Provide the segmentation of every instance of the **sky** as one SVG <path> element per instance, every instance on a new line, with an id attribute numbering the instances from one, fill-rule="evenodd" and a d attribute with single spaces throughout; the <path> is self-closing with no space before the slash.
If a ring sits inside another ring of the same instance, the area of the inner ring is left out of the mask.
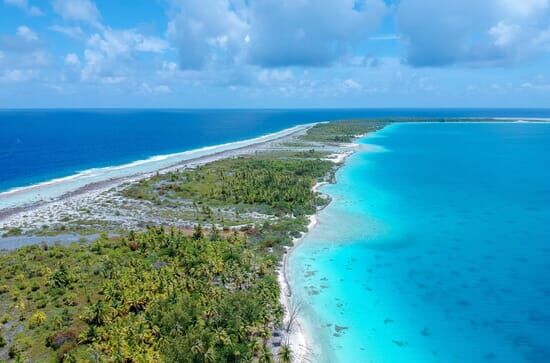
<path id="1" fill-rule="evenodd" d="M 437 107 L 550 107 L 550 0 L 131 0 L 0 0 L 0 108 L 110 107 L 147 108 L 262 108 Z"/>

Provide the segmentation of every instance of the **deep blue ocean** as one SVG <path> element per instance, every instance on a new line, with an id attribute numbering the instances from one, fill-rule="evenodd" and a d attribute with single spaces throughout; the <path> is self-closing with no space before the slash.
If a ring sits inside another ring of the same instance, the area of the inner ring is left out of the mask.
<path id="1" fill-rule="evenodd" d="M 501 363 L 550 362 L 550 124 L 532 123 L 413 123 L 392 125 L 377 133 L 360 140 L 361 150 L 349 158 L 345 165 L 337 174 L 337 183 L 324 187 L 323 191 L 332 196 L 333 202 L 319 214 L 319 222 L 296 249 L 289 260 L 289 276 L 295 300 L 301 301 L 304 326 L 316 343 L 314 362 L 439 363 L 458 363 L 497 362 Z"/>
<path id="2" fill-rule="evenodd" d="M 424 117 L 550 117 L 550 110 L 521 110 L 465 109 L 376 109 L 372 110 L 34 110 L 30 111 L 16 110 L 0 110 L 0 191 L 71 175 L 92 168 L 118 165 L 155 156 L 194 149 L 201 147 L 246 139 L 281 130 L 298 124 L 316 121 L 361 117 L 417 116 Z"/>

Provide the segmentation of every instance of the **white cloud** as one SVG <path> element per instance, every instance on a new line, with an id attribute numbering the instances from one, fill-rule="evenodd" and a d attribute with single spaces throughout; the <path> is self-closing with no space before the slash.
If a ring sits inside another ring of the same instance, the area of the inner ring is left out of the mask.
<path id="1" fill-rule="evenodd" d="M 36 72 L 34 70 L 12 69 L 4 72 L 5 73 L 0 74 L 0 82 L 22 82 L 27 81 L 31 79 L 35 76 Z"/>
<path id="2" fill-rule="evenodd" d="M 363 88 L 361 84 L 360 84 L 356 81 L 352 79 L 346 79 L 344 82 L 345 87 L 352 89 L 361 89 Z"/>
<path id="3" fill-rule="evenodd" d="M 144 36 L 140 34 L 135 34 L 134 42 L 136 42 L 135 49 L 142 52 L 162 53 L 169 48 L 169 43 L 165 40 L 161 38 L 150 36 Z"/>
<path id="4" fill-rule="evenodd" d="M 54 11 L 62 17 L 67 20 L 81 21 L 96 25 L 98 22 L 100 14 L 94 2 L 87 0 L 53 0 L 53 7 Z"/>
<path id="5" fill-rule="evenodd" d="M 250 62 L 262 66 L 272 67 L 298 65 L 305 66 L 327 66 L 340 59 L 354 47 L 366 42 L 370 34 L 380 23 L 387 10 L 385 3 L 381 0 L 366 0 L 362 1 L 348 0 L 328 0 L 324 1 L 306 0 L 297 1 L 291 0 L 266 0 L 251 3 L 250 12 L 251 39 L 249 52 Z"/>
<path id="6" fill-rule="evenodd" d="M 145 82 L 144 81 L 141 85 L 141 91 L 146 94 L 167 94 L 172 92 L 171 88 L 168 86 L 163 84 L 159 85 L 152 86 L 149 84 Z"/>
<path id="7" fill-rule="evenodd" d="M 162 64 L 162 68 L 164 71 L 173 72 L 178 71 L 179 67 L 178 66 L 175 62 L 166 62 L 165 60 Z"/>
<path id="8" fill-rule="evenodd" d="M 178 48 L 180 56 L 180 64 L 183 69 L 200 69 L 205 67 L 232 64 L 252 64 L 267 68 L 291 66 L 327 66 L 339 60 L 355 47 L 367 41 L 369 35 L 377 26 L 388 9 L 383 0 L 327 0 L 323 1 L 307 0 L 267 0 L 250 2 L 241 0 L 173 0 L 174 13 L 168 25 L 168 35 Z"/>
<path id="9" fill-rule="evenodd" d="M 77 55 L 73 53 L 70 53 L 66 55 L 65 60 L 65 64 L 73 66 L 77 66 L 80 65 L 80 61 L 78 56 Z"/>
<path id="10" fill-rule="evenodd" d="M 161 53 L 169 48 L 169 43 L 164 39 L 152 36 L 146 36 L 132 29 L 126 30 L 115 30 L 108 28 L 103 28 L 103 32 L 94 34 L 87 41 L 89 47 L 98 49 L 108 56 L 126 55 L 134 51 L 144 52 Z"/>
<path id="11" fill-rule="evenodd" d="M 0 35 L 0 48 L 2 51 L 2 69 L 9 69 L 21 71 L 30 70 L 44 67 L 50 65 L 50 55 L 42 46 L 42 44 L 37 34 L 27 26 L 23 25 L 16 28 L 15 35 Z M 19 78 L 19 72 L 16 72 L 11 75 L 4 75 L 4 79 L 12 79 Z"/>
<path id="12" fill-rule="evenodd" d="M 520 32 L 520 27 L 517 25 L 509 25 L 502 21 L 501 20 L 498 24 L 489 29 L 489 33 L 494 39 L 494 44 L 500 47 L 504 47 L 507 46 L 515 41 Z"/>
<path id="13" fill-rule="evenodd" d="M 240 11 L 241 7 L 236 1 L 224 0 L 174 0 L 173 5 L 173 15 L 168 25 L 168 36 L 178 48 L 180 57 L 180 66 L 185 69 L 197 69 L 216 62 L 234 63 L 239 56 L 246 41 L 249 27 L 244 16 Z"/>
<path id="14" fill-rule="evenodd" d="M 33 42 L 38 41 L 38 35 L 28 27 L 26 26 L 20 26 L 17 28 L 16 35 L 19 37 L 23 40 L 27 42 Z"/>
<path id="15" fill-rule="evenodd" d="M 43 13 L 39 7 L 29 5 L 28 1 L 26 0 L 4 0 L 5 4 L 14 6 L 19 8 L 23 10 L 32 16 L 39 16 L 43 15 Z"/>
<path id="16" fill-rule="evenodd" d="M 550 28 L 550 0 L 449 0 L 445 1 L 435 0 L 402 0 L 397 6 L 397 25 L 407 51 L 407 61 L 414 66 L 442 66 L 456 64 L 471 66 L 499 66 L 520 61 L 537 56 L 542 52 L 548 51 L 550 40 L 545 35 Z"/>
<path id="17" fill-rule="evenodd" d="M 265 85 L 270 85 L 274 83 L 285 83 L 293 80 L 294 76 L 293 72 L 287 69 L 286 70 L 272 69 L 270 70 L 261 70 L 257 77 L 259 82 Z"/>
<path id="18" fill-rule="evenodd" d="M 84 53 L 84 64 L 81 71 L 81 81 L 108 84 L 116 84 L 121 83 L 127 80 L 129 69 L 122 67 L 118 64 L 116 59 L 107 57 L 107 56 L 99 51 L 95 50 L 86 49 Z"/>
<path id="19" fill-rule="evenodd" d="M 549 0 L 497 0 L 497 6 L 501 6 L 502 10 L 506 12 L 508 16 L 521 17 L 531 17 L 541 13 L 548 9 L 550 2 Z"/>
<path id="20" fill-rule="evenodd" d="M 78 26 L 66 26 L 54 25 L 49 27 L 50 30 L 63 34 L 71 38 L 77 39 L 81 39 L 84 37 L 84 33 L 82 29 Z"/>
<path id="21" fill-rule="evenodd" d="M 169 49 L 169 43 L 165 40 L 161 38 L 142 34 L 135 29 L 115 30 L 108 27 L 100 26 L 101 31 L 90 36 L 86 43 L 81 79 L 85 81 L 107 83 L 111 84 L 123 82 L 131 78 L 131 74 L 137 71 L 136 66 L 139 53 L 162 53 Z"/>

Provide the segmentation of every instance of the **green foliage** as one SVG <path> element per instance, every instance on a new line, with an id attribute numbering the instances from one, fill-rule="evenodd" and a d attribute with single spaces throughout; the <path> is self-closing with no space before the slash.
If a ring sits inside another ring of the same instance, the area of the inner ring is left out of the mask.
<path id="1" fill-rule="evenodd" d="M 364 120 L 348 120 L 344 121 L 340 121 L 327 123 L 320 123 L 309 129 L 306 135 L 301 138 L 307 141 L 330 142 L 345 143 L 349 143 L 357 136 L 378 130 L 387 124 L 387 121 Z"/>
<path id="2" fill-rule="evenodd" d="M 7 344 L 7 342 L 3 334 L 3 330 L 1 326 L 0 327 L 0 349 L 4 348 Z"/>
<path id="3" fill-rule="evenodd" d="M 47 319 L 47 318 L 46 314 L 42 311 L 36 311 L 29 319 L 28 325 L 29 329 L 34 329 L 38 327 L 44 323 Z"/>
<path id="4" fill-rule="evenodd" d="M 99 357 L 99 361 L 122 361 L 126 362 L 163 361 L 201 362 L 206 361 L 248 361 L 262 353 L 270 334 L 269 327 L 283 319 L 279 300 L 279 287 L 275 276 L 276 258 L 246 243 L 245 236 L 236 233 L 226 238 L 218 233 L 216 239 L 197 231 L 193 237 L 172 229 L 152 228 L 144 233 L 133 233 L 126 238 L 112 239 L 103 238 L 92 244 L 84 245 L 54 246 L 45 250 L 36 246 L 26 247 L 0 257 L 0 276 L 9 290 L 0 296 L 0 313 L 10 313 L 9 322 L 23 331 L 10 347 L 10 356 L 33 361 L 81 361 Z M 29 282 L 21 291 L 15 277 L 21 275 Z M 66 305 L 67 295 L 75 304 Z"/>
<path id="5" fill-rule="evenodd" d="M 50 281 L 49 282 L 50 286 L 51 286 L 55 288 L 62 288 L 66 287 L 69 283 L 69 278 L 67 270 L 65 266 L 66 265 L 61 264 L 51 277 Z"/>
<path id="6" fill-rule="evenodd" d="M 296 215 L 311 214 L 320 203 L 318 196 L 311 189 L 317 180 L 331 172 L 333 166 L 331 162 L 316 157 L 325 155 L 315 152 L 301 152 L 274 156 L 270 155 L 260 155 L 221 160 L 195 169 L 159 176 L 137 183 L 129 188 L 123 193 L 128 197 L 139 199 L 157 200 L 161 197 L 166 200 L 184 199 L 199 203 L 195 205 L 202 215 L 211 216 L 211 209 L 206 205 L 215 206 L 239 205 L 245 210 L 253 210 L 262 207 L 267 208 L 266 212 L 277 215 L 292 214 Z"/>
<path id="7" fill-rule="evenodd" d="M 278 354 L 279 360 L 279 362 L 284 363 L 291 363 L 293 355 L 291 349 L 288 345 L 282 345 L 280 349 Z"/>

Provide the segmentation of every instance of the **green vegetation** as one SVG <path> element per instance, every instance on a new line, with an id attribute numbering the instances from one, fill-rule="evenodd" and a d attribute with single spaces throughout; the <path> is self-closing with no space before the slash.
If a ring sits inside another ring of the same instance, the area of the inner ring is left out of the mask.
<path id="1" fill-rule="evenodd" d="M 378 130 L 389 122 L 384 121 L 364 120 L 345 120 L 347 121 L 342 121 L 326 123 L 320 123 L 309 129 L 306 135 L 301 138 L 307 141 L 328 142 L 347 143 L 352 141 L 355 136 Z"/>
<path id="2" fill-rule="evenodd" d="M 25 333 L 15 333 L 9 341 L 8 356 L 36 361 L 107 361 L 130 362 L 171 361 L 189 362 L 248 361 L 263 353 L 272 326 L 282 319 L 282 310 L 278 303 L 279 289 L 274 272 L 278 259 L 263 248 L 247 245 L 246 237 L 235 233 L 227 238 L 215 233 L 205 237 L 199 228 L 192 237 L 172 229 L 153 228 L 142 234 L 131 233 L 127 238 L 110 240 L 104 237 L 92 244 L 75 244 L 63 247 L 32 246 L 23 248 L 11 254 L 0 257 L 0 277 L 7 287 L 2 290 L 1 311 L 10 315 L 5 323 L 13 328 L 3 333 L 0 343 L 6 345 L 5 337 L 22 328 Z"/>
<path id="3" fill-rule="evenodd" d="M 315 209 L 322 201 L 311 189 L 316 182 L 332 171 L 333 166 L 331 162 L 318 159 L 326 154 L 313 151 L 303 152 L 259 154 L 254 156 L 225 159 L 193 169 L 156 176 L 136 183 L 124 191 L 125 197 L 175 204 L 192 200 L 199 211 L 206 215 L 212 214 L 211 208 L 223 206 L 235 207 L 242 212 L 260 211 L 264 213 L 281 216 L 290 214 L 296 216 L 314 213 Z"/>

